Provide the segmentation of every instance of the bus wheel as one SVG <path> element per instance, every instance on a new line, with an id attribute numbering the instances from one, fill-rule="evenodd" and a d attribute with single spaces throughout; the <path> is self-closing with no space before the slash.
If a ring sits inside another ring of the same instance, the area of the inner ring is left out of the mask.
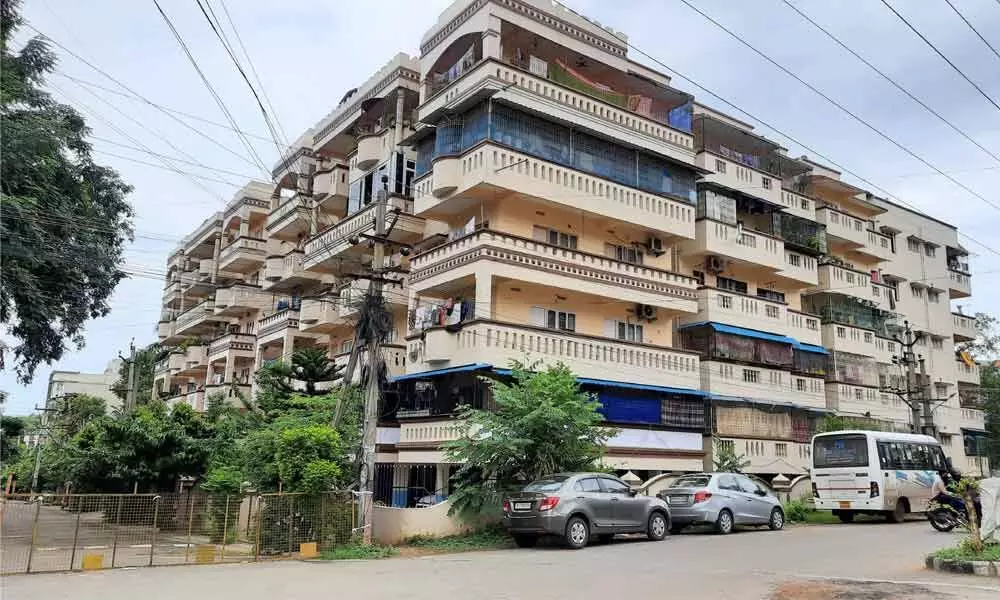
<path id="1" fill-rule="evenodd" d="M 905 521 L 906 516 L 909 511 L 908 503 L 905 498 L 898 499 L 892 512 L 888 513 L 887 518 L 890 523 L 901 523 Z"/>
<path id="2" fill-rule="evenodd" d="M 855 515 L 854 511 L 838 511 L 837 515 L 839 519 L 842 523 L 849 523 L 853 522 Z"/>

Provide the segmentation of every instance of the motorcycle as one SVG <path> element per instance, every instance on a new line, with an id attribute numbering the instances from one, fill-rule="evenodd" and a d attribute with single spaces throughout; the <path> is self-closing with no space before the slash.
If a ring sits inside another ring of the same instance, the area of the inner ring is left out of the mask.
<path id="1" fill-rule="evenodd" d="M 967 529 L 968 523 L 968 513 L 963 503 L 958 507 L 948 503 L 944 502 L 937 498 L 932 498 L 929 503 L 928 509 L 926 513 L 928 520 L 934 529 L 941 532 L 949 532 L 960 526 Z"/>

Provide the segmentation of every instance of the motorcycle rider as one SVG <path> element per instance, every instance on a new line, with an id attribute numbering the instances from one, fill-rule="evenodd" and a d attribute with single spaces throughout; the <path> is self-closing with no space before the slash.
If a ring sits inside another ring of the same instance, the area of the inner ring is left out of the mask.
<path id="1" fill-rule="evenodd" d="M 949 488 L 956 484 L 957 480 L 950 471 L 942 469 L 936 475 L 931 487 L 932 500 L 939 503 L 950 507 L 959 514 L 965 514 L 965 509 L 964 500 L 956 494 L 952 493 Z"/>

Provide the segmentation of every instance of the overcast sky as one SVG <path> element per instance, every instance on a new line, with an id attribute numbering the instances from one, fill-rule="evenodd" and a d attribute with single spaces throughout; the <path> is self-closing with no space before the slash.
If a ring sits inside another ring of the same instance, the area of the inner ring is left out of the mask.
<path id="1" fill-rule="evenodd" d="M 785 74 L 677 0 L 571 0 L 569 7 L 629 35 L 630 44 L 902 199 L 1000 252 L 1000 212 L 938 175 Z M 359 85 L 399 51 L 417 55 L 420 37 L 449 3 L 444 0 L 298 0 L 230 0 L 226 5 L 260 76 L 284 133 L 292 140 L 331 110 L 349 88 Z M 138 236 L 127 254 L 128 267 L 163 272 L 167 255 L 180 239 L 225 202 L 250 177 L 265 176 L 248 158 L 235 134 L 225 128 L 180 117 L 206 136 L 201 136 L 148 106 L 56 75 L 50 78 L 54 93 L 83 112 L 98 139 L 94 143 L 98 159 L 116 168 L 132 186 Z M 716 20 L 919 155 L 995 203 L 1000 204 L 1000 163 L 947 127 L 821 33 L 779 0 L 689 0 Z M 25 0 L 24 13 L 31 24 L 153 102 L 218 123 L 227 122 L 150 0 Z M 996 154 L 1000 155 L 1000 112 L 877 0 L 794 0 L 794 5 Z M 99 371 L 134 339 L 139 346 L 155 341 L 163 281 L 136 276 L 117 287 L 110 316 L 87 325 L 85 349 L 69 352 L 57 366 L 39 369 L 31 386 L 18 386 L 11 370 L 0 373 L 0 388 L 11 395 L 6 414 L 26 414 L 43 401 L 50 370 Z M 250 139 L 269 168 L 278 156 L 254 100 L 193 1 L 160 0 L 199 63 L 241 128 L 261 137 Z M 942 0 L 889 0 L 892 4 L 1000 105 L 1000 60 Z M 962 237 L 971 253 L 974 297 L 961 301 L 965 310 L 1000 310 L 1000 256 Z M 951 0 L 994 48 L 1000 49 L 1000 3 L 996 0 Z M 812 154 L 675 75 L 672 85 L 758 126 L 758 132 L 782 143 L 792 155 Z M 60 49 L 57 72 L 122 92 L 114 83 Z M 209 167 L 175 163 L 181 170 L 225 182 L 189 178 L 166 169 L 140 147 Z M 224 24 L 221 0 L 211 0 Z M 632 51 L 634 59 L 664 69 Z M 144 166 L 122 156 L 156 165 Z"/>

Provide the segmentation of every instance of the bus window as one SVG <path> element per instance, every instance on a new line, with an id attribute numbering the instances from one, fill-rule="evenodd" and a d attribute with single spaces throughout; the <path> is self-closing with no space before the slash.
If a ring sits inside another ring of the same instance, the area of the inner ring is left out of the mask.
<path id="1" fill-rule="evenodd" d="M 894 468 L 892 465 L 891 452 L 891 444 L 887 442 L 879 442 L 877 445 L 881 468 L 884 470 L 888 470 Z"/>
<path id="2" fill-rule="evenodd" d="M 946 460 L 940 447 L 934 446 L 929 446 L 928 448 L 931 459 L 931 468 L 939 472 L 947 470 L 947 465 Z"/>
<path id="3" fill-rule="evenodd" d="M 815 446 L 813 454 L 814 468 L 855 467 L 868 466 L 868 441 L 865 435 L 849 435 L 820 437 L 815 440 Z"/>

